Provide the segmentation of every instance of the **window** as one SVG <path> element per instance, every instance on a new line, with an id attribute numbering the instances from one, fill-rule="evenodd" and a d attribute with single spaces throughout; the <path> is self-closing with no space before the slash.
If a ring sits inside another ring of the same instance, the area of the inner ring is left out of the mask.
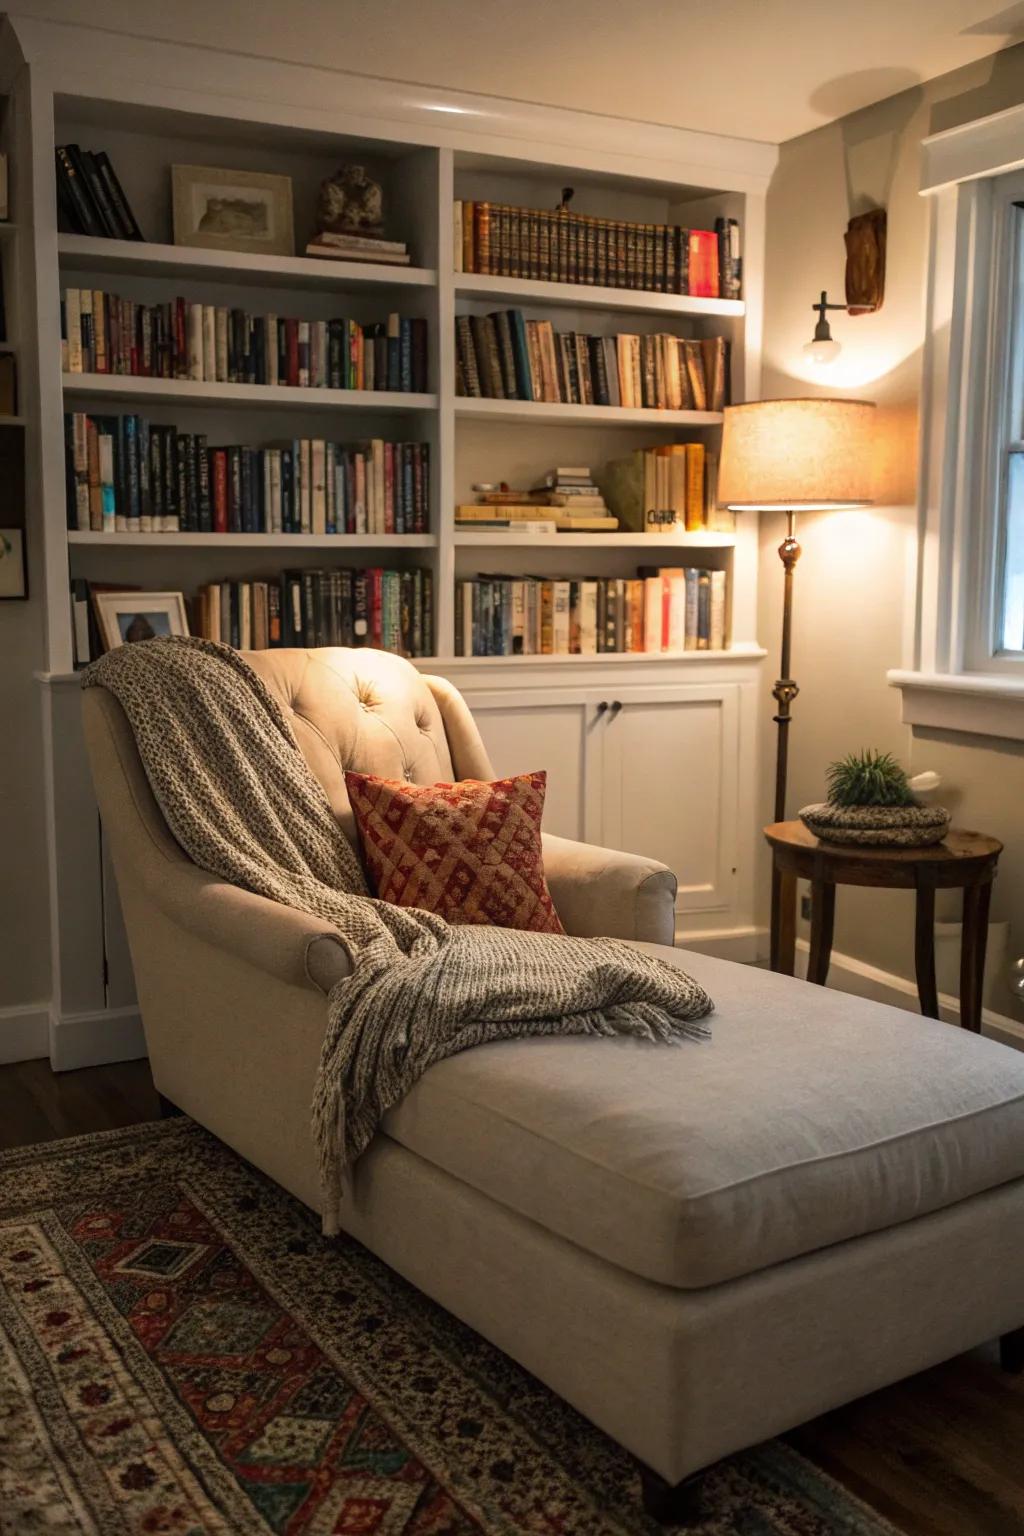
<path id="1" fill-rule="evenodd" d="M 903 719 L 910 724 L 1024 740 L 1024 106 L 934 136 L 924 141 L 922 191 L 931 204 L 921 405 L 921 451 L 918 502 L 917 600 L 912 648 L 903 668 L 890 672 L 889 681 L 903 691 Z"/>

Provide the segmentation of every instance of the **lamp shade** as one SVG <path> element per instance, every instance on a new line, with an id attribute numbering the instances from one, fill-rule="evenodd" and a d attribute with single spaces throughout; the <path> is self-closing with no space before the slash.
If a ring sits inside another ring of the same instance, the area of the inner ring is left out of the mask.
<path id="1" fill-rule="evenodd" d="M 737 510 L 799 509 L 820 510 L 861 506 L 871 502 L 873 485 L 871 440 L 876 408 L 872 402 L 822 398 L 757 401 L 725 409 L 718 486 L 718 504 Z"/>

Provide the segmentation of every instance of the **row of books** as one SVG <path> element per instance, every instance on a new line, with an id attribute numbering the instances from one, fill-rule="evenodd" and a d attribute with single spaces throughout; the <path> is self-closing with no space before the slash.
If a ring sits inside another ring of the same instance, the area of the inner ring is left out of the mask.
<path id="1" fill-rule="evenodd" d="M 616 653 L 682 653 L 689 650 L 720 650 L 726 647 L 728 590 L 726 571 L 673 567 L 639 567 L 638 577 L 571 580 L 482 575 L 456 583 L 455 628 L 456 654 L 468 656 L 561 655 Z"/>
<path id="2" fill-rule="evenodd" d="M 684 529 L 689 532 L 721 526 L 717 505 L 717 455 L 708 451 L 703 443 L 687 442 L 634 450 L 624 457 L 608 462 L 599 473 L 599 482 L 610 511 L 625 529 L 662 534 L 667 528 Z"/>
<path id="3" fill-rule="evenodd" d="M 431 654 L 434 621 L 431 573 L 423 570 L 392 570 L 373 567 L 289 570 L 267 580 L 217 582 L 201 586 L 191 607 L 192 633 L 246 650 L 282 647 L 370 646 L 410 657 Z M 104 644 L 95 609 L 95 594 L 116 589 L 77 578 L 71 582 L 72 621 L 76 666 L 83 666 L 103 653 Z"/>
<path id="4" fill-rule="evenodd" d="M 219 582 L 200 587 L 195 603 L 195 633 L 244 649 L 262 649 L 275 647 L 370 646 L 412 658 L 431 655 L 434 619 L 431 573 L 420 569 L 399 571 L 374 567 L 284 571 L 279 581 Z"/>
<path id="5" fill-rule="evenodd" d="M 95 416 L 75 412 L 64 415 L 67 524 L 73 530 L 113 533 L 177 533 L 384 534 L 425 533 L 429 527 L 429 444 L 386 441 L 379 438 L 352 444 L 304 438 L 278 446 L 210 445 L 205 434 L 184 433 L 137 415 Z"/>
<path id="6" fill-rule="evenodd" d="M 581 214 L 566 208 L 547 210 L 518 207 L 496 202 L 462 200 L 454 204 L 455 271 L 694 296 L 739 299 L 741 292 L 740 227 L 736 219 L 718 217 L 713 230 L 611 219 Z"/>
<path id="7" fill-rule="evenodd" d="M 427 388 L 427 321 L 391 313 L 385 321 L 362 324 L 350 319 L 308 320 L 193 302 L 180 297 L 164 303 L 149 305 L 98 290 L 68 287 L 61 299 L 62 366 L 65 372 L 111 374 L 195 381 L 422 392 Z"/>
<path id="8" fill-rule="evenodd" d="M 471 397 L 677 410 L 722 410 L 729 401 L 729 342 L 724 338 L 685 339 L 670 334 L 606 336 L 555 332 L 550 321 L 527 320 L 519 309 L 488 314 L 456 317 L 456 393 Z"/>
<path id="9" fill-rule="evenodd" d="M 71 233 L 107 238 L 137 240 L 144 238 L 107 153 L 82 150 L 76 143 L 56 147 L 56 180 L 61 226 Z"/>

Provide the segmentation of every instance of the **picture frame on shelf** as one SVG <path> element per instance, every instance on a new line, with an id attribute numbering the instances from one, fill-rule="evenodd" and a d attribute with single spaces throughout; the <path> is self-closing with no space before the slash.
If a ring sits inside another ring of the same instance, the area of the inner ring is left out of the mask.
<path id="1" fill-rule="evenodd" d="M 108 590 L 91 592 L 101 641 L 106 652 L 126 643 L 133 643 L 152 638 L 165 638 L 173 635 L 188 636 L 189 630 L 184 597 L 181 592 L 150 592 Z"/>
<path id="2" fill-rule="evenodd" d="M 186 165 L 171 165 L 174 245 L 266 255 L 290 256 L 295 254 L 292 179 L 285 175 Z"/>
<path id="3" fill-rule="evenodd" d="M 25 600 L 28 595 L 24 540 L 24 529 L 17 527 L 0 528 L 0 600 Z"/>

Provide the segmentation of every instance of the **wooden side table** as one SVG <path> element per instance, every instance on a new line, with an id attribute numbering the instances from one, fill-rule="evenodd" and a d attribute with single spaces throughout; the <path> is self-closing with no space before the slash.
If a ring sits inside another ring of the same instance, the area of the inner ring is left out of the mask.
<path id="1" fill-rule="evenodd" d="M 773 897 L 771 921 L 771 969 L 793 975 L 795 959 L 796 879 L 808 879 L 812 886 L 812 916 L 808 980 L 824 986 L 828 975 L 833 933 L 836 885 L 847 885 L 916 891 L 915 968 L 921 1012 L 930 1017 L 939 1017 L 934 948 L 935 890 L 952 888 L 963 889 L 963 922 L 960 974 L 960 1025 L 980 1033 L 985 957 L 991 887 L 1002 845 L 998 840 L 972 831 L 950 829 L 942 844 L 926 848 L 862 847 L 828 844 L 819 839 L 797 820 L 768 825 L 763 831 L 773 856 Z"/>

